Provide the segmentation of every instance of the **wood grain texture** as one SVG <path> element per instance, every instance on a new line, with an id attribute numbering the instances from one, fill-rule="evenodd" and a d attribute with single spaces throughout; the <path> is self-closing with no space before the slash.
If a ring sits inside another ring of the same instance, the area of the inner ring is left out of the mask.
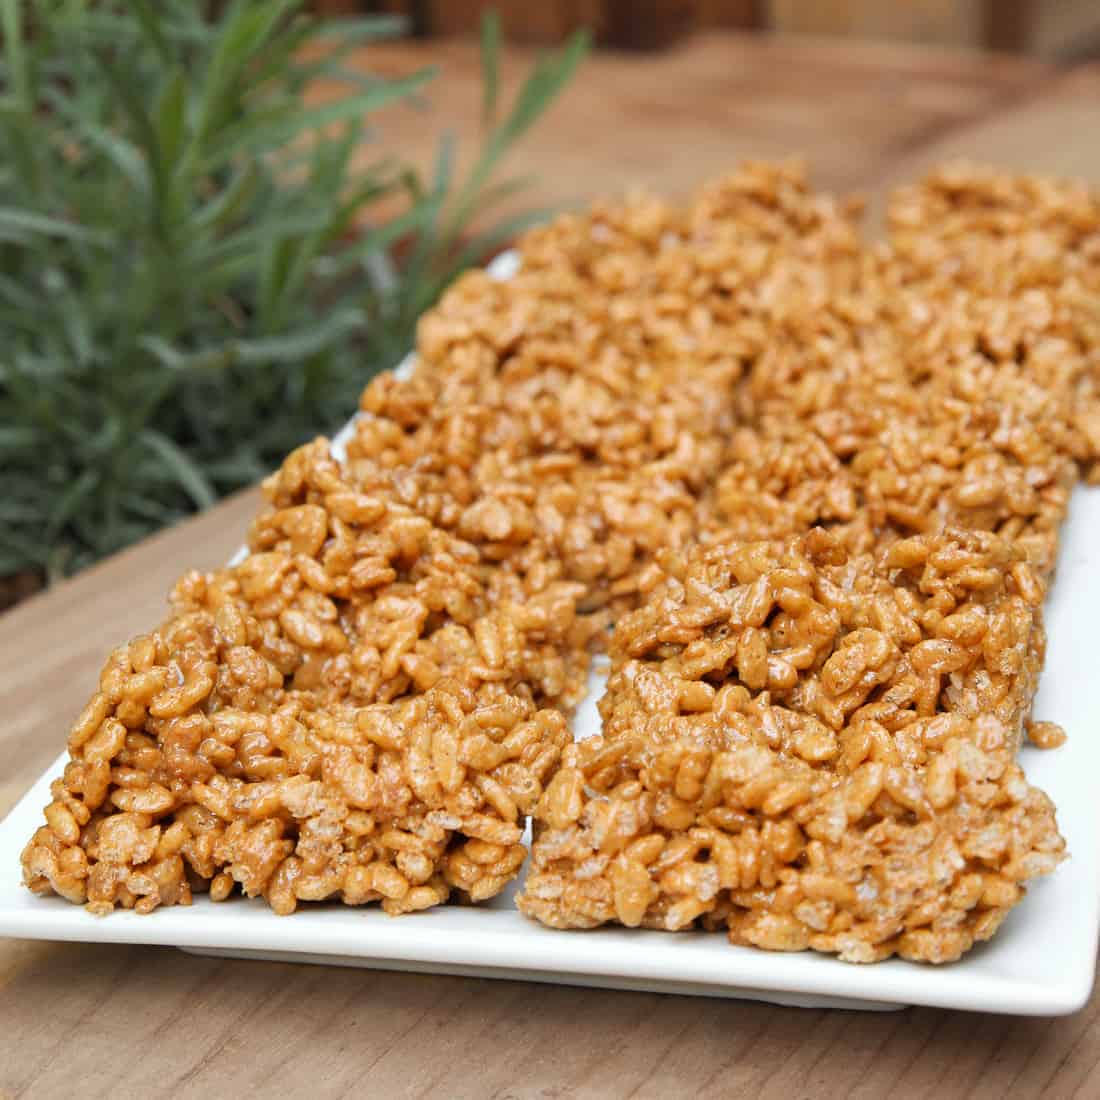
<path id="1" fill-rule="evenodd" d="M 523 200 L 532 206 L 569 204 L 645 186 L 670 196 L 683 196 L 702 180 L 729 170 L 742 158 L 807 157 L 821 186 L 844 190 L 862 186 L 885 171 L 902 153 L 996 113 L 1003 114 L 1044 86 L 1055 70 L 1039 62 L 897 46 L 804 41 L 732 32 L 710 32 L 658 54 L 596 53 L 528 138 L 513 151 L 504 170 L 510 175 L 536 177 L 540 182 Z M 362 151 L 364 161 L 392 151 L 412 160 L 429 174 L 440 133 L 449 126 L 458 134 L 458 169 L 468 165 L 475 154 L 481 108 L 478 46 L 466 40 L 404 42 L 362 53 L 362 62 L 385 74 L 406 74 L 429 64 L 438 64 L 441 77 L 424 92 L 431 114 L 418 107 L 398 105 L 378 117 L 378 139 Z M 509 50 L 501 70 L 501 103 L 513 93 L 534 59 L 532 50 Z M 340 89 L 321 85 L 314 93 L 319 100 L 338 94 Z"/>
<path id="2" fill-rule="evenodd" d="M 878 0 L 816 0 L 811 4 L 798 0 L 766 0 L 765 24 L 779 32 L 844 36 L 854 38 L 888 39 L 928 45 L 963 46 L 986 46 L 987 22 L 985 12 L 988 0 L 892 0 L 888 4 Z M 1000 6 L 1014 6 L 1019 0 L 994 0 Z"/>
<path id="3" fill-rule="evenodd" d="M 226 1096 L 532 1098 L 603 1096 L 817 1098 L 1100 1097 L 1100 997 L 1072 1017 L 1044 1021 L 922 1010 L 888 1014 L 791 1010 L 750 1003 L 388 973 L 193 958 L 173 949 L 4 942 L 0 942 L 0 1097 L 197 1097 Z M 878 190 L 941 159 L 962 154 L 1012 167 L 1080 173 L 1100 183 L 1100 147 L 1084 140 L 1100 116 L 1100 69 L 1080 69 L 1065 76 L 1040 66 L 903 51 L 796 47 L 719 36 L 702 39 L 651 63 L 599 58 L 523 153 L 524 168 L 542 171 L 546 193 L 562 200 L 615 191 L 633 180 L 679 192 L 742 155 L 805 152 L 822 163 L 816 177 L 832 187 Z M 169 583 L 186 568 L 218 565 L 238 546 L 256 497 L 247 493 L 90 571 L 0 618 L 0 813 L 4 813 L 58 750 L 109 646 L 158 620 Z M 477 91 L 468 56 L 447 47 L 441 111 L 468 134 Z M 381 61 L 398 69 L 424 59 L 404 46 Z M 423 148 L 421 134 L 407 132 L 409 148 Z"/>

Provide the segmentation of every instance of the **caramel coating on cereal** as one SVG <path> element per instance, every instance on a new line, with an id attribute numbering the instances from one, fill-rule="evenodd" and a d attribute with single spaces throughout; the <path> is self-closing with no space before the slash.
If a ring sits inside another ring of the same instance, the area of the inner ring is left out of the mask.
<path id="1" fill-rule="evenodd" d="M 588 928 L 609 922 L 667 930 L 727 927 L 732 941 L 773 950 L 822 950 L 853 962 L 871 962 L 896 954 L 921 961 L 949 962 L 994 932 L 1031 878 L 1052 871 L 1064 855 L 1049 799 L 1027 783 L 996 720 L 956 718 L 930 730 L 938 743 L 928 765 L 868 759 L 850 771 L 825 769 L 771 748 L 761 733 L 770 725 L 798 729 L 788 710 L 763 706 L 722 728 L 721 740 L 681 738 L 664 743 L 640 737 L 590 739 L 569 747 L 539 810 L 540 828 L 523 893 L 516 899 L 522 911 L 555 928 Z M 922 729 L 909 733 L 919 743 Z"/>
<path id="2" fill-rule="evenodd" d="M 290 913 L 303 900 L 379 901 L 389 913 L 407 912 L 441 903 L 454 889 L 476 901 L 493 896 L 513 877 L 523 858 L 522 827 L 569 736 L 561 711 L 540 704 L 575 697 L 585 665 L 585 638 L 572 611 L 578 588 L 552 579 L 535 591 L 516 577 L 506 591 L 490 594 L 476 552 L 380 487 L 369 495 L 348 480 L 321 440 L 293 453 L 265 488 L 273 506 L 253 524 L 250 555 L 229 570 L 184 576 L 173 594 L 174 615 L 156 632 L 114 652 L 70 738 L 71 761 L 53 789 L 46 820 L 24 852 L 25 881 L 36 892 L 53 891 L 102 913 L 118 905 L 147 911 L 160 904 L 186 903 L 200 886 L 221 901 L 237 883 L 248 896 L 263 896 L 278 913 Z"/>
<path id="3" fill-rule="evenodd" d="M 896 541 L 876 555 L 849 555 L 840 540 L 818 529 L 782 542 L 724 542 L 665 557 L 665 576 L 639 609 L 618 622 L 610 647 L 615 667 L 602 704 L 604 735 L 569 747 L 536 812 L 539 830 L 519 908 L 553 927 L 589 927 L 609 921 L 676 931 L 701 920 L 711 927 L 727 924 L 733 941 L 779 950 L 815 949 L 869 962 L 892 955 L 946 962 L 991 935 L 1030 879 L 1055 868 L 1065 849 L 1048 798 L 1028 785 L 1013 759 L 1043 654 L 1041 610 L 1021 594 L 1018 552 L 991 534 L 953 530 Z"/>
<path id="4" fill-rule="evenodd" d="M 421 321 L 412 377 L 378 376 L 365 390 L 346 454 L 338 460 L 323 439 L 299 448 L 264 485 L 268 504 L 251 528 L 248 557 L 228 570 L 182 578 L 165 625 L 115 652 L 70 737 L 70 761 L 22 858 L 26 885 L 102 911 L 227 898 L 237 885 L 286 914 L 304 901 L 377 902 L 394 914 L 498 893 L 520 870 L 524 818 L 534 816 L 537 837 L 521 909 L 551 926 L 722 927 L 736 942 L 783 950 L 814 948 L 862 962 L 890 955 L 945 962 L 992 933 L 1030 881 L 1064 856 L 1049 800 L 1028 785 L 1013 758 L 1022 735 L 1054 747 L 1062 733 L 1029 713 L 1044 650 L 1041 612 L 1073 483 L 1100 477 L 1100 205 L 1084 186 L 950 166 L 891 198 L 885 242 L 861 241 L 857 206 L 812 193 L 798 165 L 748 165 L 678 207 L 644 196 L 562 217 L 522 239 L 520 274 L 503 284 L 478 271 L 463 276 Z M 600 738 L 573 746 L 565 720 L 583 692 L 590 653 L 609 646 L 614 664 Z"/>

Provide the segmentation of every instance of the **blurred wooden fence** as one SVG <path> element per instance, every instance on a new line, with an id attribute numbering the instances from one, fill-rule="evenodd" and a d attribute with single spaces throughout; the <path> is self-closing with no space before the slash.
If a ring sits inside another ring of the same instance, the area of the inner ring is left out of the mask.
<path id="1" fill-rule="evenodd" d="M 514 41 L 555 42 L 580 25 L 592 27 L 603 45 L 630 48 L 658 48 L 699 27 L 758 29 L 789 33 L 900 41 L 940 46 L 1012 50 L 1047 57 L 1079 56 L 1100 49 L 1100 0 L 496 0 L 495 4 L 484 0 L 312 0 L 316 8 L 326 13 L 345 14 L 380 11 L 408 14 L 418 34 L 427 36 L 465 34 L 475 30 L 483 10 L 494 6 L 500 13 L 506 35 Z"/>

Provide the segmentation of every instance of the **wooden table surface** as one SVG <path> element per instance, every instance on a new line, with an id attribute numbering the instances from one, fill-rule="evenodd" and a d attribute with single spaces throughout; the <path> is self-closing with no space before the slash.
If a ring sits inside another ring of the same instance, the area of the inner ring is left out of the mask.
<path id="1" fill-rule="evenodd" d="M 888 1014 L 784 1009 L 752 1003 L 364 971 L 198 959 L 169 948 L 63 945 L 0 941 L 0 1097 L 223 1097 L 273 1091 L 284 1096 L 578 1097 L 582 1096 L 905 1097 L 1100 1096 L 1100 997 L 1075 1016 L 1056 1019 L 1004 1018 L 920 1009 Z M 880 47 L 788 43 L 713 34 L 656 57 L 598 55 L 515 158 L 511 168 L 540 175 L 542 196 L 566 202 L 643 183 L 676 194 L 744 156 L 807 155 L 822 185 L 871 193 L 942 159 L 962 155 L 1018 168 L 1085 175 L 1100 183 L 1100 66 L 1062 72 L 1031 62 Z M 0 815 L 6 812 L 59 749 L 109 647 L 158 621 L 169 584 L 188 566 L 214 567 L 237 546 L 257 496 L 249 491 L 0 616 Z M 433 115 L 390 112 L 388 144 L 424 157 L 442 119 L 468 137 L 477 127 L 477 60 L 468 44 L 387 47 L 370 55 L 375 67 L 397 73 L 428 59 L 442 62 Z M 504 69 L 511 82 L 526 60 L 512 55 Z"/>

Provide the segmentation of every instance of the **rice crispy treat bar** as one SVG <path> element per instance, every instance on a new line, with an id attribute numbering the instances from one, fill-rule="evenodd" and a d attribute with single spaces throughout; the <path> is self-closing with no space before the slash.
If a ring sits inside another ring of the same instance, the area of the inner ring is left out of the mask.
<path id="1" fill-rule="evenodd" d="M 888 212 L 889 248 L 884 261 L 899 292 L 891 298 L 899 335 L 907 343 L 909 370 L 915 378 L 937 374 L 965 401 L 991 396 L 1029 418 L 1036 432 L 1076 463 L 1089 484 L 1100 478 L 1100 318 L 1095 307 L 1100 288 L 1100 200 L 1084 183 L 1039 177 L 1012 176 L 963 163 L 943 167 L 917 185 L 899 189 L 891 197 Z"/>
<path id="2" fill-rule="evenodd" d="M 718 532 L 751 540 L 797 534 L 815 525 L 826 525 L 852 548 L 867 550 L 890 539 L 954 527 L 993 532 L 1020 548 L 1036 568 L 1039 581 L 1046 586 L 1054 570 L 1060 528 L 1078 475 L 1074 462 L 1040 437 L 1030 420 L 994 400 L 968 402 L 943 393 L 941 386 L 928 384 L 903 401 L 892 400 L 889 393 L 854 384 L 845 390 L 844 403 L 770 434 L 749 428 L 734 433 L 729 446 L 729 463 L 718 479 L 714 494 Z"/>
<path id="3" fill-rule="evenodd" d="M 816 949 L 865 963 L 892 955 L 943 963 L 992 935 L 1029 880 L 1056 867 L 1064 849 L 1047 796 L 1029 786 L 1013 760 L 1042 658 L 1041 591 L 1031 567 L 1010 545 L 992 535 L 955 531 L 900 540 L 877 555 L 849 555 L 840 542 L 821 529 L 785 541 L 727 542 L 664 558 L 664 577 L 640 609 L 619 621 L 611 644 L 615 667 L 603 702 L 604 735 L 571 745 L 539 804 L 531 867 L 517 903 L 522 911 L 553 927 L 589 927 L 608 922 L 665 929 L 727 925 L 733 941 L 778 950 Z"/>
<path id="4" fill-rule="evenodd" d="M 186 903 L 197 888 L 221 900 L 237 882 L 248 896 L 263 895 L 279 913 L 292 912 L 299 901 L 336 897 L 351 905 L 378 900 L 394 914 L 438 904 L 454 889 L 476 901 L 496 894 L 523 863 L 522 826 L 570 737 L 561 713 L 540 703 L 578 697 L 586 668 L 585 628 L 572 613 L 578 587 L 550 582 L 539 590 L 489 594 L 476 551 L 391 496 L 359 492 L 319 440 L 294 453 L 265 487 L 273 507 L 252 526 L 250 555 L 229 570 L 184 576 L 172 596 L 174 615 L 157 631 L 115 651 L 69 738 L 71 759 L 23 859 L 27 884 L 37 892 L 54 892 L 102 913 L 117 905 L 148 911 L 160 904 Z"/>
<path id="5" fill-rule="evenodd" d="M 742 425 L 728 449 L 730 467 L 719 479 L 716 497 L 722 527 L 752 539 L 797 532 L 821 521 L 866 546 L 898 534 L 935 530 L 946 523 L 994 531 L 1023 546 L 1048 583 L 1070 491 L 1079 475 L 1094 480 L 1100 433 L 1100 364 L 1096 302 L 1100 287 L 1100 202 L 1081 184 L 1007 177 L 964 166 L 949 166 L 916 187 L 902 189 L 890 200 L 888 241 L 864 249 L 855 284 L 832 286 L 817 303 L 817 312 L 771 326 L 773 340 L 746 371 L 739 403 Z"/>

